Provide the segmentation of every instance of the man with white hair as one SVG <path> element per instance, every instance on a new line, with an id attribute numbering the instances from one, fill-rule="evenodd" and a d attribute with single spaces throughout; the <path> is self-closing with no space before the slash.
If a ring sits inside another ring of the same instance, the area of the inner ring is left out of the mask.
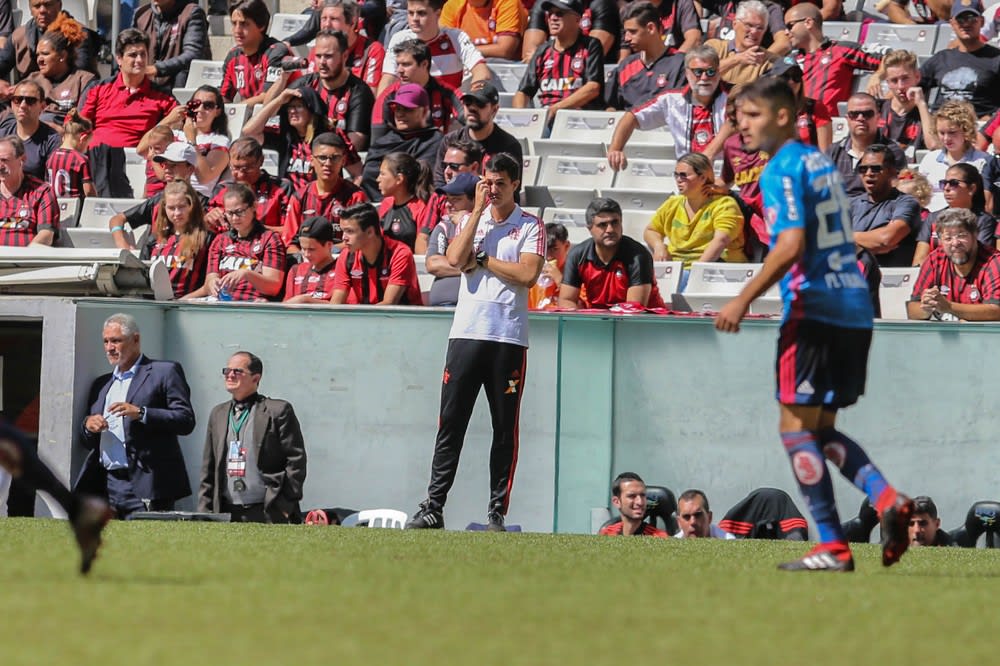
<path id="1" fill-rule="evenodd" d="M 765 28 L 762 33 L 762 46 L 777 55 L 785 55 L 791 50 L 784 23 L 784 9 L 781 4 L 768 0 L 761 0 L 762 4 L 766 13 Z M 708 32 L 709 38 L 729 41 L 733 39 L 735 35 L 734 27 L 737 20 L 737 5 L 746 4 L 733 0 L 726 0 L 713 10 L 720 17 L 717 22 L 713 20 L 713 25 Z"/>
<path id="2" fill-rule="evenodd" d="M 608 149 L 608 160 L 612 170 L 622 170 L 628 165 L 624 148 L 635 129 L 650 130 L 666 126 L 673 135 L 677 157 L 692 152 L 704 153 L 710 160 L 721 151 L 724 142 L 734 130 L 726 119 L 726 93 L 720 88 L 719 57 L 717 52 L 710 47 L 703 45 L 690 50 L 685 57 L 685 72 L 688 85 L 680 91 L 667 91 L 625 114 L 618 122 Z"/>
<path id="3" fill-rule="evenodd" d="M 746 0 L 737 6 L 733 27 L 735 33 L 733 39 L 710 39 L 704 44 L 714 50 L 719 54 L 721 79 L 731 85 L 745 85 L 753 82 L 763 74 L 779 56 L 767 50 L 762 43 L 768 28 L 769 9 L 759 0 Z"/>

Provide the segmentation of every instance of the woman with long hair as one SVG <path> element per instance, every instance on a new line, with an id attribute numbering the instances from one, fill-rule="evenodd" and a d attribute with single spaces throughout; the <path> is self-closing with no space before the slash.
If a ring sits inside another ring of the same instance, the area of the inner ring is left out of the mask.
<path id="1" fill-rule="evenodd" d="M 96 77 L 94 73 L 76 68 L 76 48 L 88 38 L 84 29 L 78 22 L 64 14 L 60 14 L 48 27 L 47 31 L 39 38 L 35 53 L 38 70 L 26 78 L 36 83 L 43 89 L 46 102 L 40 119 L 58 130 L 69 110 L 76 108 L 84 90 Z"/>
<path id="2" fill-rule="evenodd" d="M 205 281 L 208 251 L 212 238 L 206 227 L 203 211 L 198 194 L 189 183 L 182 181 L 172 181 L 166 185 L 153 222 L 152 230 L 140 256 L 145 260 L 161 258 L 169 270 L 175 298 L 180 298 L 200 288 Z"/>
<path id="3" fill-rule="evenodd" d="M 175 141 L 185 142 L 195 147 L 197 154 L 197 163 L 190 182 L 196 191 L 206 197 L 211 197 L 215 187 L 229 163 L 228 149 L 230 142 L 228 117 L 225 111 L 223 98 L 218 89 L 210 85 L 203 85 L 196 90 L 187 104 L 176 106 L 160 124 L 170 127 Z M 148 146 L 147 137 L 143 137 L 139 149 Z"/>
<path id="4" fill-rule="evenodd" d="M 977 120 L 974 109 L 968 102 L 951 100 L 944 103 L 934 116 L 934 131 L 941 147 L 930 151 L 925 155 L 918 166 L 918 170 L 926 176 L 932 187 L 932 197 L 928 208 L 932 213 L 948 206 L 940 183 L 946 180 L 946 172 L 953 165 L 963 162 L 971 165 L 981 172 L 991 156 L 975 148 L 977 137 Z"/>
<path id="5" fill-rule="evenodd" d="M 747 262 L 744 250 L 744 217 L 734 198 L 716 184 L 712 164 L 706 156 L 700 153 L 687 153 L 678 160 L 674 175 L 679 193 L 668 198 L 655 213 L 643 236 L 652 251 L 655 261 L 681 260 L 686 273 L 693 261 L 706 262 L 722 261 L 735 262 Z"/>
<path id="6" fill-rule="evenodd" d="M 432 184 L 432 175 L 430 169 L 425 164 L 407 153 L 395 152 L 386 156 L 381 163 L 377 183 L 383 197 L 378 210 L 384 235 L 406 243 L 413 251 L 419 226 L 425 217 L 427 202 L 430 197 Z"/>
<path id="7" fill-rule="evenodd" d="M 995 235 L 997 220 L 987 212 L 982 176 L 976 167 L 967 163 L 953 164 L 946 172 L 945 177 L 938 183 L 948 208 L 932 212 L 917 235 L 917 244 L 913 262 L 914 266 L 921 265 L 929 253 L 939 245 L 935 222 L 941 213 L 949 208 L 961 208 L 969 210 L 977 216 L 978 242 L 993 250 L 995 246 Z"/>

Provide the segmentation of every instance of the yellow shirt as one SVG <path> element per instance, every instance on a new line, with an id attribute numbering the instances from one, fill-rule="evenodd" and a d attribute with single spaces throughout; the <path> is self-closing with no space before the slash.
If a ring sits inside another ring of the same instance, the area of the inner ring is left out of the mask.
<path id="1" fill-rule="evenodd" d="M 738 204 L 731 196 L 721 195 L 709 200 L 697 213 L 697 218 L 692 224 L 687 215 L 684 195 L 677 194 L 669 197 L 653 216 L 651 223 L 652 228 L 662 234 L 672 259 L 683 261 L 685 270 L 689 268 L 692 261 L 696 261 L 710 244 L 716 232 L 725 232 L 730 239 L 730 243 L 721 256 L 722 260 L 735 263 L 746 262 L 747 258 L 743 251 L 744 245 L 744 219 Z"/>

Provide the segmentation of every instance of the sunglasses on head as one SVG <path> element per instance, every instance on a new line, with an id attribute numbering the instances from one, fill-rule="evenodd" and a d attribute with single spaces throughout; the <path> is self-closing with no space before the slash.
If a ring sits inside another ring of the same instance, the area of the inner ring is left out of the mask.
<path id="1" fill-rule="evenodd" d="M 861 110 L 847 111 L 848 118 L 857 120 L 858 119 L 870 119 L 874 117 L 876 113 L 875 110 L 869 109 L 865 110 Z"/>
<path id="2" fill-rule="evenodd" d="M 701 78 L 704 76 L 711 78 L 715 77 L 717 73 L 717 69 L 713 68 L 695 68 L 693 67 L 688 70 L 697 78 Z"/>

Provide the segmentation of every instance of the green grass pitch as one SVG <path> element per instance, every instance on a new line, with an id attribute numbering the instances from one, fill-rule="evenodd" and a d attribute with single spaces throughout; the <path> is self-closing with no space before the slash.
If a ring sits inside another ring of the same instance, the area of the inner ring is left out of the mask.
<path id="1" fill-rule="evenodd" d="M 876 546 L 855 547 L 858 571 L 852 574 L 785 573 L 774 570 L 777 563 L 800 555 L 809 547 L 799 543 L 756 541 L 694 541 L 531 534 L 431 533 L 373 529 L 146 522 L 112 524 L 90 578 L 76 574 L 77 552 L 65 522 L 39 519 L 0 520 L 0 592 L 4 619 L 0 624 L 0 653 L 4 664 L 101 665 L 210 664 L 241 665 L 347 664 L 468 665 L 505 664 L 832 664 L 843 665 L 995 664 L 1000 575 L 1000 550 L 916 549 L 892 569 L 882 569 Z"/>

